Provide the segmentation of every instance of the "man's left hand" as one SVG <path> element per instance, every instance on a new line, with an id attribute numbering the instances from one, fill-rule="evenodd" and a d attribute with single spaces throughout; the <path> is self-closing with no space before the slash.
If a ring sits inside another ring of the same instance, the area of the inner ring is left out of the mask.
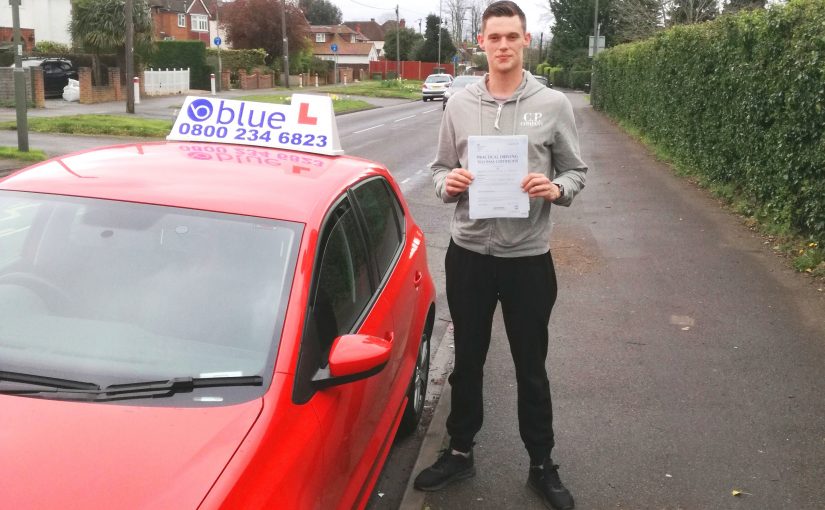
<path id="1" fill-rule="evenodd" d="M 530 198 L 541 197 L 551 202 L 557 200 L 561 195 L 560 191 L 557 185 L 552 182 L 546 175 L 539 173 L 529 173 L 523 180 L 521 184 L 523 191 L 527 192 Z"/>

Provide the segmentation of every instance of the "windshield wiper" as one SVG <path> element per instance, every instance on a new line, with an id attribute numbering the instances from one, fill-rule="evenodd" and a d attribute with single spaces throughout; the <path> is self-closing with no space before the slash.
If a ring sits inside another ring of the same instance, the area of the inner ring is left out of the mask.
<path id="1" fill-rule="evenodd" d="M 100 391 L 100 396 L 95 400 L 110 400 L 134 398 L 159 397 L 166 397 L 181 392 L 189 392 L 196 388 L 242 386 L 261 386 L 264 378 L 257 376 L 208 377 L 204 378 L 182 377 L 159 381 L 152 381 L 110 385 Z"/>
<path id="2" fill-rule="evenodd" d="M 197 388 L 243 386 L 262 386 L 263 378 L 259 376 L 208 377 L 204 378 L 182 377 L 165 380 L 140 382 L 110 385 L 102 389 L 97 384 L 24 374 L 0 372 L 0 381 L 6 380 L 49 387 L 45 388 L 25 388 L 5 390 L 0 390 L 0 393 L 15 394 L 27 394 L 31 395 L 41 393 L 60 394 L 62 398 L 74 400 L 99 401 L 106 401 L 143 398 L 158 398 L 167 397 L 182 392 L 190 392 Z"/>
<path id="3" fill-rule="evenodd" d="M 54 389 L 61 389 L 89 391 L 100 390 L 100 386 L 94 383 L 88 382 L 64 379 L 32 374 L 4 371 L 0 371 L 0 381 L 4 381 L 20 383 L 46 387 Z M 34 392 L 43 391 L 42 389 L 20 389 L 20 392 Z M 13 390 L 8 392 L 13 393 L 19 391 Z"/>

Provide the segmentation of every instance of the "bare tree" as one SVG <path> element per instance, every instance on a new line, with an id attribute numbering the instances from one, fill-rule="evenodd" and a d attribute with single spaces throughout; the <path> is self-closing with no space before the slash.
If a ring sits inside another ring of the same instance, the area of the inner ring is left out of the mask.
<path id="1" fill-rule="evenodd" d="M 613 31 L 612 44 L 619 44 L 649 37 L 661 28 L 660 14 L 661 4 L 660 0 L 614 0 L 609 5 L 609 14 Z"/>
<path id="2" fill-rule="evenodd" d="M 470 2 L 467 0 L 446 0 L 445 4 L 452 29 L 453 41 L 459 46 L 463 41 L 464 37 L 463 27 L 464 23 L 465 12 L 470 6 Z"/>

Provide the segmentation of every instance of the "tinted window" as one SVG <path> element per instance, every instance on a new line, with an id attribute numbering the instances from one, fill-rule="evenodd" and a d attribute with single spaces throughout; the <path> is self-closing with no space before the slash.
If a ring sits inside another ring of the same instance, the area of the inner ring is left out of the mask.
<path id="1" fill-rule="evenodd" d="M 313 310 L 313 316 L 322 352 L 327 352 L 335 338 L 350 331 L 371 298 L 370 265 L 355 213 L 349 202 L 345 200 L 334 212 L 327 228 L 328 234 L 322 248 L 322 255 Z"/>
<path id="2" fill-rule="evenodd" d="M 366 221 L 368 249 L 375 257 L 381 277 L 385 275 L 395 258 L 401 245 L 402 235 L 401 236 L 400 206 L 383 179 L 373 179 L 364 183 L 357 188 L 353 192 Z"/>
<path id="3" fill-rule="evenodd" d="M 451 81 L 449 77 L 450 76 L 442 75 L 431 75 L 427 77 L 425 81 L 428 83 L 447 83 Z"/>

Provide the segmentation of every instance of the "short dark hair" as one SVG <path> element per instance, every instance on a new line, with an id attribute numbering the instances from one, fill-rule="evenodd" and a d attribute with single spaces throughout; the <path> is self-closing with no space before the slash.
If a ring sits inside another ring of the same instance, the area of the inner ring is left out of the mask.
<path id="1" fill-rule="evenodd" d="M 526 32 L 526 15 L 522 10 L 515 2 L 508 0 L 502 0 L 491 3 L 483 12 L 481 29 L 483 33 L 487 20 L 492 17 L 509 17 L 518 16 L 521 22 L 523 31 Z"/>

